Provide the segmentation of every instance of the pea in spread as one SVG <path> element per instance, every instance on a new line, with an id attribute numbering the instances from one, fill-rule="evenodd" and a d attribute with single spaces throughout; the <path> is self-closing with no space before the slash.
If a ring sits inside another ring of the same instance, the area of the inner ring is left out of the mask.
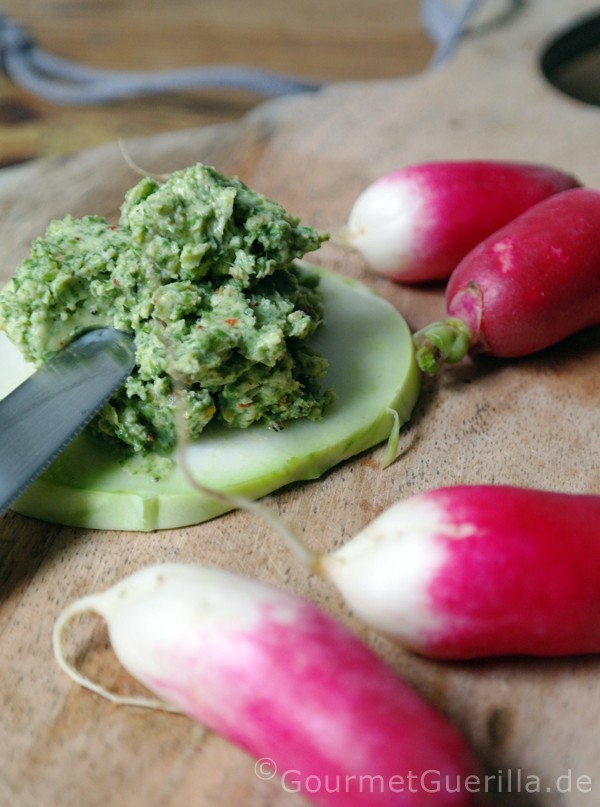
<path id="1" fill-rule="evenodd" d="M 82 331 L 95 327 L 110 326 L 135 333 L 137 355 L 135 370 L 92 423 L 96 433 L 138 457 L 170 455 L 176 443 L 174 380 L 181 386 L 188 439 L 195 440 L 211 420 L 242 429 L 258 422 L 277 428 L 290 419 L 305 418 L 320 419 L 332 393 L 319 385 L 328 363 L 306 343 L 322 321 L 322 303 L 317 276 L 300 268 L 294 261 L 317 248 L 327 238 L 288 214 L 280 205 L 251 190 L 236 178 L 226 178 L 211 167 L 199 164 L 173 174 L 164 182 L 145 177 L 126 194 L 117 226 L 98 216 L 68 217 L 50 223 L 44 237 L 37 240 L 9 286 L 0 293 L 0 326 L 29 361 L 39 366 Z"/>

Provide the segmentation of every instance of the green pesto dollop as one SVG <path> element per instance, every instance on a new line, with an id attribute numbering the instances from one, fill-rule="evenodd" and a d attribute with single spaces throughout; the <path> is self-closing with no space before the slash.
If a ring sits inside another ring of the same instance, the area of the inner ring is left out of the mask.
<path id="1" fill-rule="evenodd" d="M 306 343 L 321 323 L 323 312 L 317 276 L 300 268 L 295 261 L 319 246 L 326 237 L 303 225 L 276 203 L 253 191 L 236 178 L 227 178 L 209 166 L 199 164 L 172 174 L 164 183 L 145 177 L 126 194 L 117 226 L 96 215 L 50 222 L 44 238 L 37 239 L 10 284 L 0 294 L 0 326 L 28 360 L 39 366 L 77 335 L 91 327 L 111 326 L 136 334 L 136 365 L 131 375 L 91 424 L 96 433 L 137 455 L 170 455 L 176 443 L 174 382 L 182 389 L 188 439 L 196 440 L 210 421 L 241 429 L 258 422 L 277 427 L 294 418 L 320 419 L 332 395 L 319 384 L 328 362 Z"/>

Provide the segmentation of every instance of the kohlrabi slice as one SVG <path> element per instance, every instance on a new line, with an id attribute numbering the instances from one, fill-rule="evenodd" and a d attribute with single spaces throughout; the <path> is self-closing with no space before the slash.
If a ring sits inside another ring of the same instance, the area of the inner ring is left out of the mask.
<path id="1" fill-rule="evenodd" d="M 331 272 L 319 269 L 325 305 L 324 323 L 311 341 L 329 359 L 329 370 L 322 384 L 335 390 L 336 398 L 321 421 L 298 420 L 287 423 L 280 432 L 258 424 L 243 430 L 210 425 L 187 450 L 188 465 L 200 483 L 230 494 L 255 500 L 291 482 L 317 478 L 337 463 L 386 440 L 397 423 L 403 424 L 409 419 L 420 389 L 420 373 L 416 365 L 409 328 L 396 309 L 365 286 Z M 193 488 L 177 465 L 168 476 L 157 481 L 148 475 L 133 474 L 121 465 L 109 448 L 85 433 L 77 437 L 12 507 L 21 514 L 64 525 L 100 529 L 142 531 L 171 528 L 203 522 L 232 508 Z M 0 332 L 0 397 L 4 396 L 33 370 Z"/>

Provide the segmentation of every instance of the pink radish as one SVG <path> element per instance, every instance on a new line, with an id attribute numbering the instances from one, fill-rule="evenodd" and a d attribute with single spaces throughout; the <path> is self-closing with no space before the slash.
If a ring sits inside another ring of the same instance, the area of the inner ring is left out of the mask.
<path id="1" fill-rule="evenodd" d="M 478 768 L 465 741 L 451 724 L 420 697 L 346 628 L 312 604 L 282 590 L 224 571 L 183 564 L 164 564 L 141 570 L 104 592 L 82 598 L 66 609 L 56 623 L 54 638 L 57 658 L 68 673 L 87 686 L 118 701 L 117 697 L 84 679 L 66 663 L 61 650 L 62 636 L 69 621 L 76 615 L 91 610 L 106 619 L 113 648 L 125 669 L 170 704 L 278 770 L 284 789 L 305 793 L 316 805 L 398 805 L 402 807 L 459 807 L 474 803 L 473 792 L 479 792 Z"/>
<path id="2" fill-rule="evenodd" d="M 422 493 L 393 505 L 339 550 L 313 559 L 315 570 L 335 584 L 358 619 L 424 655 L 448 660 L 509 654 L 547 656 L 600 653 L 600 496 L 560 493 L 503 486 L 458 486 Z"/>
<path id="3" fill-rule="evenodd" d="M 456 363 L 468 353 L 484 352 L 499 357 L 517 357 L 529 354 L 551 345 L 578 331 L 600 323 L 600 190 L 579 188 L 565 191 L 539 203 L 474 248 L 461 262 L 451 275 L 446 292 L 447 319 L 424 328 L 414 335 L 419 367 L 429 374 L 435 374 L 443 363 Z"/>
<path id="4" fill-rule="evenodd" d="M 482 161 L 473 160 L 423 163 L 402 168 L 384 176 L 367 187 L 356 200 L 338 240 L 361 253 L 371 268 L 395 280 L 405 282 L 420 282 L 447 278 L 461 259 L 482 240 L 538 202 L 556 193 L 581 184 L 573 177 L 553 167 L 522 162 Z"/>

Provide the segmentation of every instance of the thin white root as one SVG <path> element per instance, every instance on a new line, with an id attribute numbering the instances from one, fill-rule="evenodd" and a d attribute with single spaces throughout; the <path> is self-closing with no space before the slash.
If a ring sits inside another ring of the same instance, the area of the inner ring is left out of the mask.
<path id="1" fill-rule="evenodd" d="M 85 613 L 100 613 L 96 604 L 98 600 L 98 595 L 89 595 L 73 602 L 62 611 L 55 623 L 52 638 L 54 655 L 58 664 L 68 677 L 83 687 L 116 704 L 141 707 L 181 714 L 180 710 L 161 700 L 134 696 L 128 697 L 111 691 L 81 673 L 66 659 L 63 648 L 64 635 L 69 624 L 75 617 Z"/>
<path id="2" fill-rule="evenodd" d="M 261 518 L 273 528 L 283 539 L 288 547 L 302 564 L 310 571 L 315 571 L 318 563 L 318 555 L 310 550 L 284 520 L 274 513 L 270 508 L 259 502 L 225 493 L 207 486 L 197 480 L 194 476 L 187 461 L 185 445 L 181 440 L 178 446 L 178 457 L 179 465 L 190 485 L 200 492 L 233 509 L 238 508 L 254 514 Z"/>
<path id="3" fill-rule="evenodd" d="M 275 530 L 300 562 L 311 572 L 315 572 L 319 565 L 319 557 L 306 546 L 298 535 L 278 516 L 268 507 L 261 503 L 245 498 L 222 492 L 205 485 L 196 479 L 188 463 L 186 453 L 187 435 L 184 399 L 183 393 L 185 389 L 180 380 L 172 374 L 172 381 L 174 389 L 176 405 L 176 427 L 178 463 L 190 485 L 200 492 L 233 509 L 239 508 L 260 517 Z"/>
<path id="4" fill-rule="evenodd" d="M 129 168 L 141 176 L 148 176 L 160 182 L 165 182 L 169 176 L 168 174 L 156 174 L 146 171 L 135 163 L 128 151 L 123 140 L 119 138 L 118 143 L 122 156 Z"/>

